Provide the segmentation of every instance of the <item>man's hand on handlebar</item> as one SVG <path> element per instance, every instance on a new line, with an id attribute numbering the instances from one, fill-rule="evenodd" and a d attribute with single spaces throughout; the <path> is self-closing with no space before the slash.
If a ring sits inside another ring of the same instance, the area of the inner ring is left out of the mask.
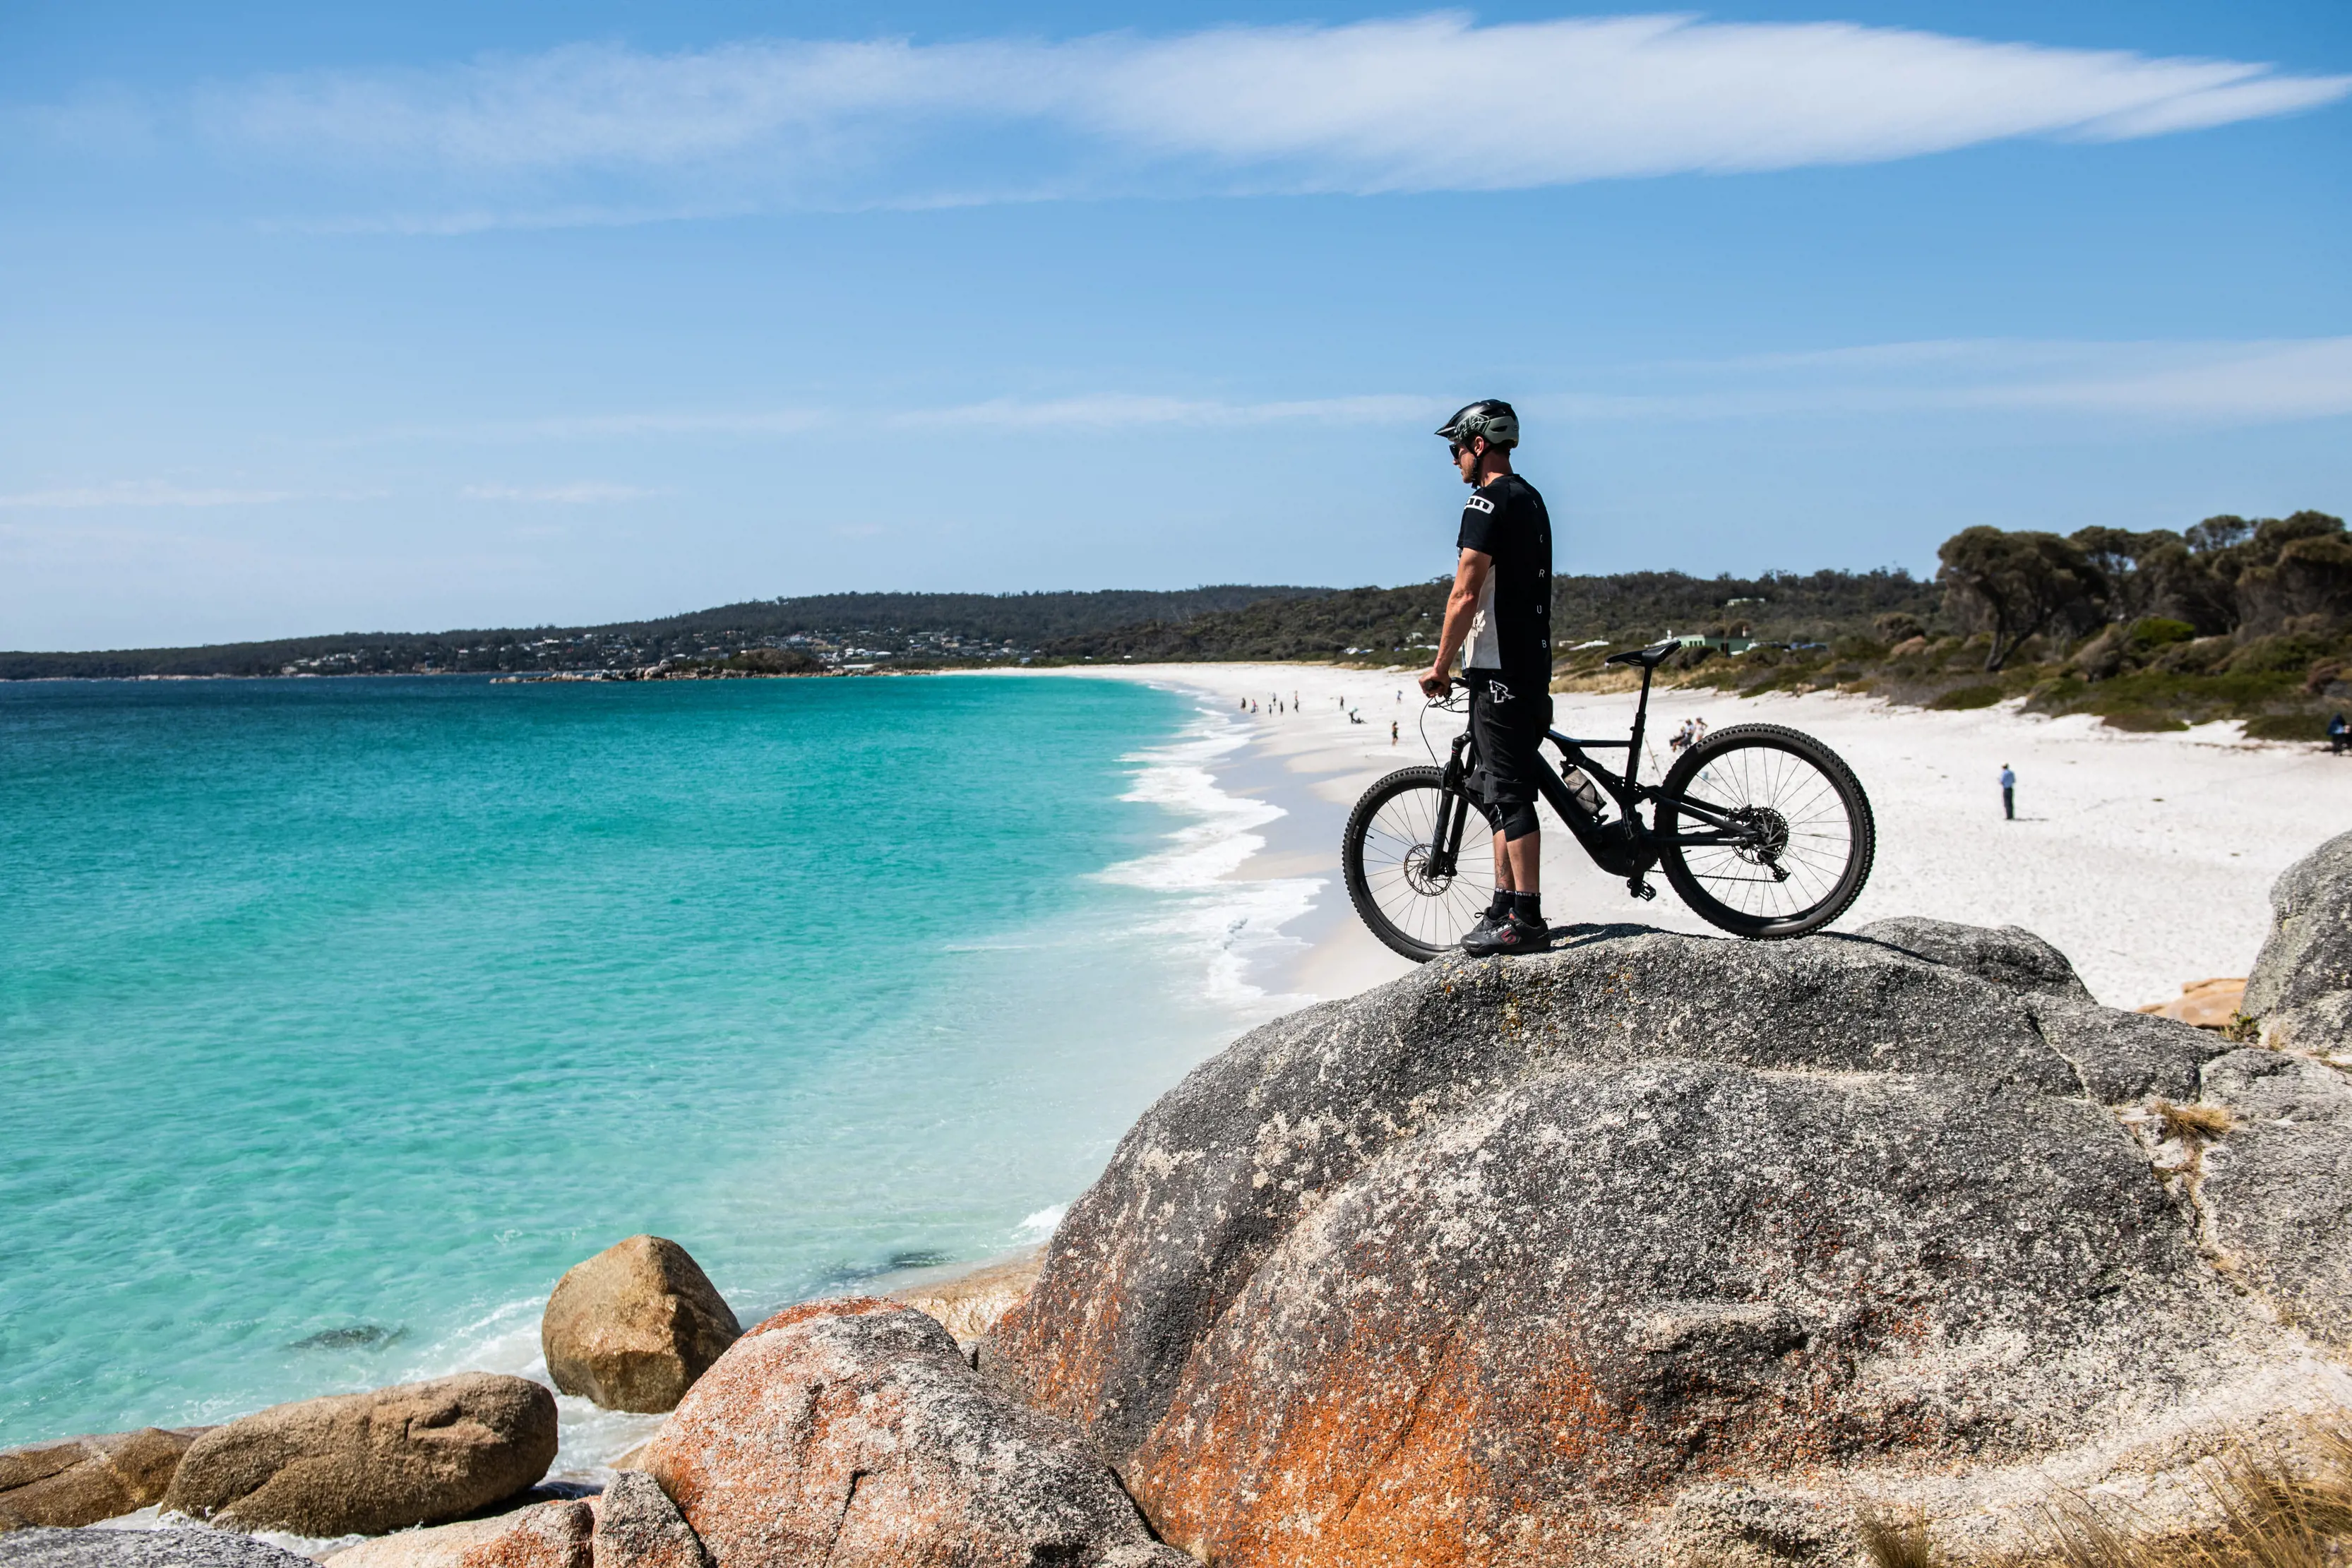
<path id="1" fill-rule="evenodd" d="M 1453 688 L 1454 679 L 1449 671 L 1442 665 L 1433 667 L 1420 677 L 1418 683 L 1424 695 L 1433 699 L 1446 697 Z"/>

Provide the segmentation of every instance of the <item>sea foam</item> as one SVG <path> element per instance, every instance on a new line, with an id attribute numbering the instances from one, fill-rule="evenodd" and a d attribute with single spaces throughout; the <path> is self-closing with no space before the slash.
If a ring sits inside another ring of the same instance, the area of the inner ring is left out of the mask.
<path id="1" fill-rule="evenodd" d="M 1196 957 L 1202 968 L 1205 998 L 1249 1022 L 1313 998 L 1272 991 L 1258 982 L 1267 963 L 1304 954 L 1306 944 L 1282 935 L 1282 926 L 1310 911 L 1327 879 L 1309 877 L 1246 878 L 1239 874 L 1267 842 L 1258 830 L 1287 814 L 1281 806 L 1223 789 L 1212 767 L 1250 743 L 1247 728 L 1219 710 L 1204 707 L 1170 745 L 1130 752 L 1122 760 L 1137 765 L 1133 785 L 1121 799 L 1156 806 L 1193 820 L 1167 835 L 1168 847 L 1104 870 L 1100 880 L 1173 895 L 1139 929 Z"/>

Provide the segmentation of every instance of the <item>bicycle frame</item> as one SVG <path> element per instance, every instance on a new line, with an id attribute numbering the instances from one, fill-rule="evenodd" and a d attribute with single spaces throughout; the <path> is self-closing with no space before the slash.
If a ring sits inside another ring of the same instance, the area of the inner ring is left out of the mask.
<path id="1" fill-rule="evenodd" d="M 1563 767 L 1580 769 L 1616 801 L 1622 823 L 1601 824 L 1576 800 L 1559 769 L 1538 753 L 1537 789 L 1591 859 L 1604 870 L 1627 878 L 1629 887 L 1638 897 L 1654 896 L 1643 874 L 1658 862 L 1661 839 L 1634 809 L 1641 805 L 1672 804 L 1676 814 L 1706 824 L 1697 831 L 1675 831 L 1673 841 L 1680 846 L 1745 846 L 1758 841 L 1756 831 L 1734 820 L 1730 810 L 1685 795 L 1667 795 L 1662 787 L 1641 784 L 1638 774 L 1654 667 L 1644 664 L 1636 712 L 1629 737 L 1622 741 L 1574 737 L 1549 729 L 1545 737 L 1560 749 Z M 1456 872 L 1471 805 L 1466 781 L 1475 761 L 1475 741 L 1467 729 L 1454 739 L 1444 771 L 1446 806 L 1431 857 L 1431 871 L 1449 876 Z M 1591 754 L 1595 750 L 1624 750 L 1627 758 L 1622 772 L 1607 768 Z"/>

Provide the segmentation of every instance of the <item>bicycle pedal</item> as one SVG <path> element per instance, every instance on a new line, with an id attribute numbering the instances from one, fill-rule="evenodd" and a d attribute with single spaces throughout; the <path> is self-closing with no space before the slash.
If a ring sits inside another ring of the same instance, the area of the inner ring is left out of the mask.
<path id="1" fill-rule="evenodd" d="M 1630 895 L 1643 901 L 1654 900 L 1657 890 L 1644 878 L 1638 875 L 1628 879 L 1627 885 Z"/>

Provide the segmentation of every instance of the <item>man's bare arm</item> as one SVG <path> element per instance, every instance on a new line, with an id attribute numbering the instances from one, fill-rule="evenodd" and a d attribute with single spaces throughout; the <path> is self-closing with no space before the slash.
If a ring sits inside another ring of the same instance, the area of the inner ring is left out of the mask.
<path id="1" fill-rule="evenodd" d="M 1428 695 L 1442 696 L 1450 689 L 1452 663 L 1467 637 L 1494 559 L 1488 554 L 1470 549 L 1462 549 L 1456 577 L 1447 602 L 1437 653 L 1430 671 L 1421 677 L 1420 685 Z"/>

